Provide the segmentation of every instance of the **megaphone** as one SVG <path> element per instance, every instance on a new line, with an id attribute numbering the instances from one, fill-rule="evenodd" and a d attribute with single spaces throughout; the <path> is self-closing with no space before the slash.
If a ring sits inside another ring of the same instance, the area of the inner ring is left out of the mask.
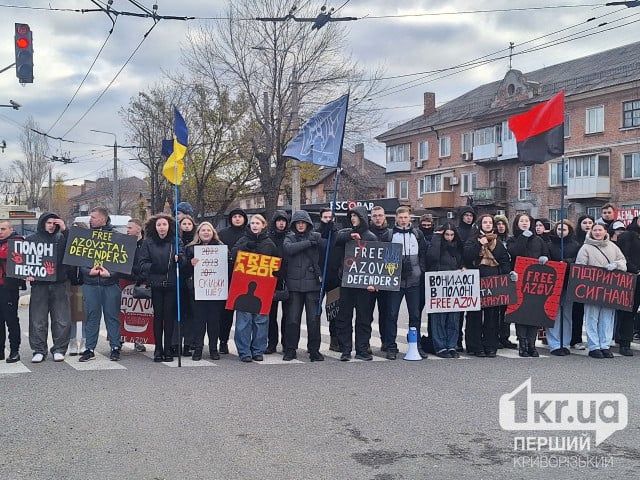
<path id="1" fill-rule="evenodd" d="M 408 334 L 408 350 L 404 357 L 404 360 L 413 361 L 417 361 L 422 360 L 422 357 L 419 355 L 417 345 L 418 337 L 418 333 L 416 327 L 410 327 Z"/>

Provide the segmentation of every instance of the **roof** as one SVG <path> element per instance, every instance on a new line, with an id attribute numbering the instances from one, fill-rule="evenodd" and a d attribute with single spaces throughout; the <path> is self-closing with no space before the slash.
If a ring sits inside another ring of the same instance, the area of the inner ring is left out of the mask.
<path id="1" fill-rule="evenodd" d="M 366 185 L 373 186 L 382 181 L 385 175 L 386 168 L 374 162 L 364 158 L 363 166 L 364 174 L 357 174 L 361 184 Z M 350 176 L 351 172 L 356 160 L 356 153 L 343 148 L 342 164 L 343 168 L 342 175 Z M 312 187 L 321 184 L 328 178 L 334 176 L 336 168 L 331 167 L 322 167 L 320 170 L 316 179 L 305 184 L 305 187 Z"/>
<path id="2" fill-rule="evenodd" d="M 435 112 L 428 116 L 421 115 L 378 135 L 376 140 L 385 141 L 392 137 L 428 127 L 516 109 L 546 100 L 563 88 L 567 96 L 640 80 L 640 41 L 627 45 L 540 69 L 524 74 L 527 81 L 540 83 L 539 95 L 524 101 L 517 100 L 503 106 L 494 106 L 496 95 L 503 80 L 495 81 L 478 87 L 439 107 Z"/>
<path id="3" fill-rule="evenodd" d="M 103 182 L 96 182 L 94 187 L 86 190 L 84 193 L 69 198 L 69 201 L 74 202 L 79 202 L 105 196 L 111 196 L 113 192 L 113 181 L 105 181 Z M 123 194 L 142 191 L 147 191 L 147 182 L 137 177 L 134 176 L 130 177 L 117 179 L 120 190 Z"/>

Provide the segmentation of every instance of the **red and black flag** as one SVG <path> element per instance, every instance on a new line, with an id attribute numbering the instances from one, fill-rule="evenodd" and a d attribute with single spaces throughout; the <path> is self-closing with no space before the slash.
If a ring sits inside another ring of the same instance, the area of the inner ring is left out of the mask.
<path id="1" fill-rule="evenodd" d="M 516 137 L 519 157 L 523 163 L 543 163 L 564 154 L 564 90 L 560 92 L 547 101 L 534 107 L 525 113 L 509 118 L 509 127 Z"/>

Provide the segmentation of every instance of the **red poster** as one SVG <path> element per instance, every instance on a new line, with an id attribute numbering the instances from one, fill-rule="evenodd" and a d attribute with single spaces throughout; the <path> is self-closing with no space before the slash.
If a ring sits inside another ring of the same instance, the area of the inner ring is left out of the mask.
<path id="1" fill-rule="evenodd" d="M 281 258 L 262 254 L 240 251 L 237 255 L 233 270 L 227 302 L 225 308 L 231 310 L 236 310 L 265 315 L 269 314 L 277 281 L 272 272 L 280 270 Z"/>
<path id="2" fill-rule="evenodd" d="M 120 313 L 120 320 L 122 341 L 126 342 L 148 344 L 154 344 L 153 325 L 153 308 L 151 299 L 139 299 L 133 298 L 132 294 L 134 282 L 124 280 L 120 280 L 120 285 L 122 289 Z"/>
<path id="3" fill-rule="evenodd" d="M 567 266 L 566 262 L 547 261 L 544 266 L 539 264 L 538 259 L 523 257 L 518 257 L 514 269 L 518 274 L 518 280 L 516 285 L 517 303 L 508 306 L 506 311 L 507 321 L 517 323 L 535 326 L 553 326 L 559 306 L 559 302 L 563 287 Z"/>

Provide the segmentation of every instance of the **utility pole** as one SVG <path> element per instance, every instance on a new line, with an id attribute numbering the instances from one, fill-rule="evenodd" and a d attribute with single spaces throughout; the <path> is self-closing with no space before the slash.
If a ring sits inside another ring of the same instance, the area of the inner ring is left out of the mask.
<path id="1" fill-rule="evenodd" d="M 53 185 L 52 182 L 52 164 L 50 163 L 49 167 L 48 176 L 48 211 L 51 212 L 53 207 L 52 198 Z M 64 163 L 64 164 L 73 163 L 70 158 L 66 157 L 61 157 L 53 156 L 50 158 L 50 162 L 54 162 L 58 161 Z"/>
<path id="2" fill-rule="evenodd" d="M 297 75 L 296 67 L 294 65 L 291 84 L 291 99 L 292 103 L 291 120 L 291 129 L 293 136 L 298 135 L 299 125 L 299 99 Z M 301 209 L 300 163 L 298 160 L 292 160 L 292 183 L 291 187 L 292 191 L 292 213 Z"/>
<path id="3" fill-rule="evenodd" d="M 118 171 L 118 147 L 116 134 L 112 132 L 103 131 L 99 130 L 91 129 L 92 132 L 108 134 L 114 136 L 113 152 L 113 196 L 114 214 L 119 215 L 120 213 L 120 196 L 119 192 Z"/>

